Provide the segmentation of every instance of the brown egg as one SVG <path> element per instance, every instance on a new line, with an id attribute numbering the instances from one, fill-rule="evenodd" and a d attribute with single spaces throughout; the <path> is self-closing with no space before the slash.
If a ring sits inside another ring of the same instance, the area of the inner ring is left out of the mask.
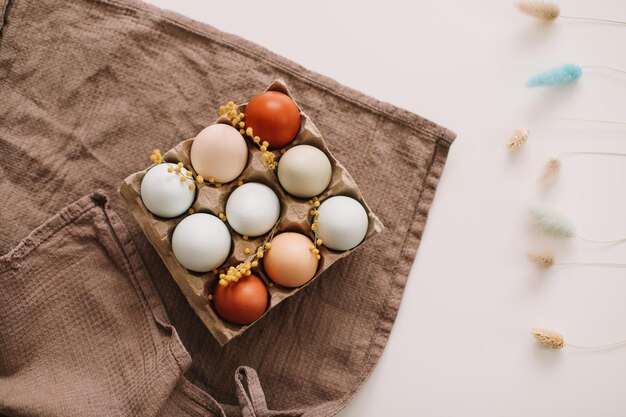
<path id="1" fill-rule="evenodd" d="M 263 264 L 265 271 L 274 282 L 285 287 L 297 287 L 305 284 L 315 275 L 318 265 L 318 261 L 315 255 L 309 248 L 314 244 L 309 238 L 299 233 L 289 232 L 285 232 L 274 237 L 271 242 L 271 247 L 266 253 L 263 259 Z"/>
<path id="2" fill-rule="evenodd" d="M 283 147 L 291 142 L 295 137 L 298 132 L 300 125 L 300 113 L 298 108 L 294 101 L 287 95 L 276 91 L 267 91 L 253 97 L 248 103 L 244 112 L 245 116 L 245 125 L 252 128 L 254 136 L 260 137 L 261 141 L 268 141 L 270 148 L 278 148 Z"/>
<path id="3" fill-rule="evenodd" d="M 267 290 L 263 282 L 253 274 L 252 275 L 241 277 L 238 282 L 231 282 L 225 288 L 220 285 L 216 285 L 213 293 L 213 298 L 215 307 L 220 316 L 226 320 L 238 324 L 248 324 L 254 322 L 265 312 L 268 302 L 268 295 Z"/>

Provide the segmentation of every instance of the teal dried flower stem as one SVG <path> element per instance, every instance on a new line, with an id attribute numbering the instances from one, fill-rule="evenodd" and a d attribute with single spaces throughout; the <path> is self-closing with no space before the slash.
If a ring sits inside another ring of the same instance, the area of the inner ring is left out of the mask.
<path id="1" fill-rule="evenodd" d="M 576 237 L 587 242 L 603 244 L 616 244 L 626 242 L 626 238 L 622 238 L 611 240 L 596 240 L 587 238 L 578 234 L 577 233 L 574 223 L 565 215 L 557 211 L 548 208 L 540 207 L 531 207 L 530 210 L 531 215 L 536 225 L 547 233 L 566 238 L 572 238 Z"/>
<path id="2" fill-rule="evenodd" d="M 572 83 L 578 80 L 582 74 L 582 69 L 579 65 L 573 64 L 565 64 L 554 68 L 536 75 L 530 78 L 527 82 L 527 87 L 564 85 Z"/>
<path id="3" fill-rule="evenodd" d="M 592 65 L 581 66 L 574 64 L 564 64 L 559 66 L 538 74 L 530 78 L 527 82 L 527 87 L 548 86 L 553 86 L 570 84 L 578 80 L 583 75 L 583 69 L 599 69 L 626 74 L 626 71 L 619 69 L 606 66 Z"/>

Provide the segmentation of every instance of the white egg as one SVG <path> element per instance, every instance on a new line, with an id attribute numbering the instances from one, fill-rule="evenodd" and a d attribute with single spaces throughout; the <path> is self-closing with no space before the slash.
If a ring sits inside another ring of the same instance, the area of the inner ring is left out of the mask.
<path id="1" fill-rule="evenodd" d="M 259 236 L 269 232 L 277 221 L 280 215 L 280 203 L 278 198 L 271 188 L 263 184 L 251 182 L 243 185 L 236 188 L 229 197 L 226 204 L 226 216 L 231 227 L 238 233 L 242 235 L 253 236 Z"/>
<path id="2" fill-rule="evenodd" d="M 335 196 L 324 201 L 319 207 L 318 224 L 318 237 L 323 240 L 323 245 L 334 250 L 343 251 L 351 249 L 358 245 L 364 238 L 367 232 L 368 226 L 368 217 L 364 208 L 357 200 L 344 196 Z"/>
<path id="3" fill-rule="evenodd" d="M 140 190 L 142 200 L 147 209 L 152 213 L 163 218 L 171 218 L 176 217 L 186 212 L 192 206 L 195 196 L 195 190 L 190 190 L 189 186 L 193 184 L 193 180 L 189 179 L 184 182 L 180 181 L 181 175 L 186 175 L 187 170 L 183 168 L 180 174 L 167 172 L 168 167 L 176 168 L 176 164 L 166 163 L 161 163 L 153 167 L 147 171 L 141 183 Z"/>
<path id="4" fill-rule="evenodd" d="M 172 238 L 172 249 L 175 256 L 181 265 L 190 270 L 197 272 L 206 272 L 217 268 L 224 263 L 229 255 L 231 246 L 231 236 L 225 224 L 215 216 L 204 213 L 198 213 L 189 216 L 182 220 L 174 230 Z"/>
<path id="5" fill-rule="evenodd" d="M 331 180 L 332 172 L 331 164 L 326 154 L 317 148 L 309 145 L 299 145 L 291 148 L 281 157 L 278 166 L 278 178 L 281 185 L 287 192 L 293 196 L 307 198 L 315 196 L 323 192 L 328 186 Z"/>

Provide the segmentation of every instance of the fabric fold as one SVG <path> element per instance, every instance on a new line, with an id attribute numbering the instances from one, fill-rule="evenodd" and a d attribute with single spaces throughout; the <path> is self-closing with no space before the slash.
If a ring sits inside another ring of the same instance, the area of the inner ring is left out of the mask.
<path id="1" fill-rule="evenodd" d="M 69 205 L 31 233 L 11 251 L 0 258 L 0 399 L 0 413 L 22 416 L 68 416 L 157 415 L 191 361 L 175 330 L 169 323 L 139 259 L 126 228 L 111 208 L 105 193 L 96 192 Z"/>

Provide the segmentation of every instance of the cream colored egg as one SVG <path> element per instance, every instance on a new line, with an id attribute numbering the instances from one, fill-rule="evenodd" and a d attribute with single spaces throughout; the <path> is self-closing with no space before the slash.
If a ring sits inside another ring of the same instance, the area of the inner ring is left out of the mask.
<path id="1" fill-rule="evenodd" d="M 150 212 L 158 216 L 166 218 L 171 218 L 176 217 L 186 212 L 193 203 L 195 196 L 195 190 L 191 190 L 189 186 L 193 184 L 193 179 L 188 179 L 184 182 L 180 181 L 181 175 L 186 175 L 187 170 L 183 168 L 180 174 L 174 172 L 168 173 L 168 167 L 176 168 L 176 164 L 166 163 L 162 163 L 153 167 L 147 171 L 142 180 L 140 187 L 140 192 L 143 203 Z"/>
<path id="2" fill-rule="evenodd" d="M 367 232 L 368 226 L 368 216 L 363 206 L 356 200 L 352 198 L 344 196 L 335 196 L 324 201 L 319 207 L 318 224 L 318 237 L 323 240 L 323 245 L 334 250 L 343 251 L 351 249 L 358 245 L 364 238 Z"/>
<path id="3" fill-rule="evenodd" d="M 238 130 L 226 124 L 215 124 L 206 128 L 199 133 L 192 143 L 190 154 L 191 162 L 194 170 L 206 180 L 213 178 L 215 182 L 222 183 L 230 182 L 238 177 L 242 172 L 246 165 L 248 157 L 248 149 L 245 140 Z"/>
<path id="4" fill-rule="evenodd" d="M 309 198 L 320 194 L 327 188 L 331 180 L 332 172 L 332 167 L 328 157 L 318 148 L 308 145 L 299 145 L 291 148 L 281 157 L 278 166 L 278 178 L 281 185 L 288 193 L 296 197 Z"/>
<path id="5" fill-rule="evenodd" d="M 225 210 L 228 222 L 233 229 L 238 233 L 242 235 L 253 236 L 259 236 L 269 232 L 277 221 L 280 215 L 280 203 L 278 197 L 271 188 L 263 184 L 251 182 L 238 187 L 232 192 L 227 201 Z"/>
<path id="6" fill-rule="evenodd" d="M 228 229 L 222 221 L 215 216 L 205 213 L 199 213 L 188 216 L 176 226 L 172 236 L 172 250 L 177 260 L 183 267 L 196 272 L 207 272 L 217 268 L 225 262 L 230 252 L 231 246 L 231 237 Z"/>

